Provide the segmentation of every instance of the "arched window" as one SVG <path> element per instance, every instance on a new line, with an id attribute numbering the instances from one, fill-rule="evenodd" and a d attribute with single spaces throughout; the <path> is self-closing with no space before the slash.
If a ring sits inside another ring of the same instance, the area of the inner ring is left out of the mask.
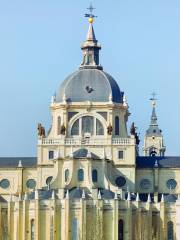
<path id="1" fill-rule="evenodd" d="M 123 237 L 124 233 L 123 235 L 124 231 L 124 225 L 123 220 L 120 219 L 118 223 L 118 240 L 123 240 L 124 239 Z"/>
<path id="2" fill-rule="evenodd" d="M 69 169 L 66 169 L 65 172 L 65 182 L 67 182 L 69 178 Z"/>
<path id="3" fill-rule="evenodd" d="M 31 240 L 35 240 L 35 223 L 34 219 L 31 219 L 30 226 L 31 229 L 30 230 L 31 236 Z"/>
<path id="4" fill-rule="evenodd" d="M 60 135 L 61 133 L 61 118 L 62 117 L 58 116 L 57 121 L 57 135 Z"/>
<path id="5" fill-rule="evenodd" d="M 119 135 L 119 117 L 117 115 L 115 118 L 115 135 Z"/>
<path id="6" fill-rule="evenodd" d="M 78 222 L 77 218 L 74 218 L 72 221 L 72 234 L 71 239 L 74 240 L 78 240 Z"/>
<path id="7" fill-rule="evenodd" d="M 84 181 L 84 170 L 83 169 L 79 169 L 78 172 L 78 181 Z"/>
<path id="8" fill-rule="evenodd" d="M 96 169 L 95 168 L 92 172 L 92 180 L 93 182 L 97 182 L 98 180 L 98 173 Z"/>
<path id="9" fill-rule="evenodd" d="M 72 137 L 74 135 L 79 135 L 79 120 L 80 119 L 76 120 L 72 127 L 71 132 Z"/>
<path id="10" fill-rule="evenodd" d="M 94 125 L 94 121 L 93 117 L 89 116 L 84 116 L 86 117 L 82 117 L 82 133 L 91 133 L 89 134 L 93 135 Z"/>
<path id="11" fill-rule="evenodd" d="M 173 226 L 173 222 L 171 221 L 170 220 L 167 224 L 167 240 L 174 240 L 174 236 L 172 235 L 174 235 Z"/>
<path id="12" fill-rule="evenodd" d="M 46 183 L 49 190 L 50 189 L 50 185 L 52 181 L 53 177 L 54 176 L 50 176 L 46 179 Z"/>
<path id="13" fill-rule="evenodd" d="M 97 118 L 96 120 L 96 135 L 104 135 L 104 129 L 102 124 Z"/>

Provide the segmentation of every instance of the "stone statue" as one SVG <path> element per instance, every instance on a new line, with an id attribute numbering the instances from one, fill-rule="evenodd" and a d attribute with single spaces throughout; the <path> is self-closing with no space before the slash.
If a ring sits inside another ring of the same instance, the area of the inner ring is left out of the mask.
<path id="1" fill-rule="evenodd" d="M 38 132 L 38 136 L 43 137 L 45 137 L 45 129 L 40 122 L 39 124 L 38 122 L 38 129 L 37 127 Z"/>
<path id="2" fill-rule="evenodd" d="M 111 122 L 107 128 L 107 131 L 108 135 L 112 135 L 113 128 L 111 124 Z"/>
<path id="3" fill-rule="evenodd" d="M 131 127 L 130 131 L 131 135 L 135 135 L 136 133 L 136 129 L 134 121 L 131 126 Z"/>
<path id="4" fill-rule="evenodd" d="M 60 132 L 62 135 L 65 135 L 66 131 L 66 126 L 65 128 L 64 123 L 61 127 Z"/>

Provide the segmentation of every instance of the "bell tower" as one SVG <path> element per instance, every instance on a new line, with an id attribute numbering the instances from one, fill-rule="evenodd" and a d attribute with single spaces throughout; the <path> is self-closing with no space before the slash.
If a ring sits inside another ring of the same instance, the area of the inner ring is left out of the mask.
<path id="1" fill-rule="evenodd" d="M 150 99 L 152 103 L 152 111 L 150 124 L 145 136 L 143 150 L 144 156 L 164 156 L 165 154 L 166 148 L 164 145 L 164 141 L 162 133 L 162 131 L 159 127 L 158 125 L 156 111 L 156 107 L 157 99 L 155 98 L 156 94 L 154 92 L 152 95 L 152 98 Z"/>

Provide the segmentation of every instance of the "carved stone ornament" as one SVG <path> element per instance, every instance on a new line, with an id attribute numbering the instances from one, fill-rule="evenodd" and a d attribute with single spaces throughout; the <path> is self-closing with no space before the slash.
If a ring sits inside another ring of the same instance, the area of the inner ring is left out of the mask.
<path id="1" fill-rule="evenodd" d="M 113 128 L 111 124 L 111 122 L 107 128 L 107 131 L 108 135 L 112 135 Z"/>
<path id="2" fill-rule="evenodd" d="M 64 123 L 61 127 L 60 132 L 62 135 L 65 135 L 66 131 L 66 126 L 65 128 Z"/>
<path id="3" fill-rule="evenodd" d="M 38 122 L 38 127 L 37 128 L 38 132 L 38 136 L 43 137 L 45 137 L 46 133 L 45 135 L 45 129 L 40 122 L 39 124 Z"/>

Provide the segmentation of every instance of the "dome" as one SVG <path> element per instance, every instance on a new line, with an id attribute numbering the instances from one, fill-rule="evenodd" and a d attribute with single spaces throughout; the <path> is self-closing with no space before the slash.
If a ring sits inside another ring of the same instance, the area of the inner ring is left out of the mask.
<path id="1" fill-rule="evenodd" d="M 120 90 L 118 85 L 112 76 L 101 70 L 88 68 L 89 69 L 81 69 L 75 72 L 66 78 L 61 85 L 56 94 L 56 102 L 61 102 L 65 99 L 68 102 L 82 102 L 86 101 L 99 102 L 109 102 L 111 96 L 112 101 L 118 103 L 122 103 L 123 101 L 123 94 Z"/>

